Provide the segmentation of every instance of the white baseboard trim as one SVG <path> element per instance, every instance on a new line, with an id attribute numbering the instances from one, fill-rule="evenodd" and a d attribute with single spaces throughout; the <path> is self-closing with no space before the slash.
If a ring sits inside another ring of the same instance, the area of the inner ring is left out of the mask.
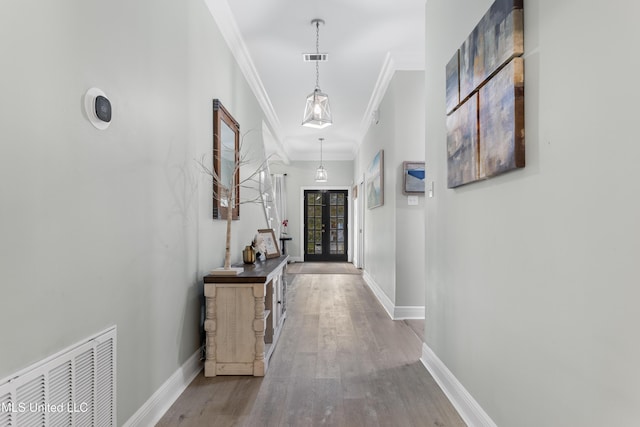
<path id="1" fill-rule="evenodd" d="M 363 270 L 362 276 L 365 282 L 372 291 L 392 320 L 417 319 L 425 319 L 425 306 L 396 306 L 366 270 Z"/>
<path id="2" fill-rule="evenodd" d="M 394 309 L 394 317 L 393 315 L 394 320 L 417 319 L 425 319 L 425 306 L 396 306 Z"/>
<path id="3" fill-rule="evenodd" d="M 446 366 L 430 348 L 426 343 L 423 343 L 421 361 L 426 368 L 431 374 L 437 383 L 448 398 L 466 424 L 471 427 L 497 427 L 493 420 L 489 416 Z"/>
<path id="4" fill-rule="evenodd" d="M 202 348 L 199 348 L 166 382 L 142 405 L 130 419 L 126 421 L 123 427 L 151 426 L 157 423 L 191 382 L 200 372 L 203 368 L 201 361 Z"/>
<path id="5" fill-rule="evenodd" d="M 300 263 L 304 262 L 304 259 L 302 257 L 298 257 L 290 256 L 289 258 L 289 262 L 292 263 Z"/>
<path id="6" fill-rule="evenodd" d="M 395 306 L 391 300 L 384 292 L 366 270 L 363 270 L 362 276 L 365 282 L 372 291 L 378 300 L 389 315 L 392 320 Z"/>

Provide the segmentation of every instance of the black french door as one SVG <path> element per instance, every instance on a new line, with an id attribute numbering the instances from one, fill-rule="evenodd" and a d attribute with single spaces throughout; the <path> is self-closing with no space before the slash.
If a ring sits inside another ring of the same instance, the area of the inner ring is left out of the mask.
<path id="1" fill-rule="evenodd" d="M 305 261 L 339 261 L 346 262 L 348 258 L 348 190 L 304 190 L 304 233 Z"/>

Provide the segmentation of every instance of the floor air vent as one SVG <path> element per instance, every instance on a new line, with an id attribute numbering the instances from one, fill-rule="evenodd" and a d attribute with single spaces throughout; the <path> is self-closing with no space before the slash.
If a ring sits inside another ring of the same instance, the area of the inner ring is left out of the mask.
<path id="1" fill-rule="evenodd" d="M 83 427 L 88 426 L 104 427 L 116 425 L 116 404 L 115 400 L 116 380 L 116 327 L 114 326 L 25 369 L 18 373 L 0 381 L 0 427 L 71 426 Z"/>

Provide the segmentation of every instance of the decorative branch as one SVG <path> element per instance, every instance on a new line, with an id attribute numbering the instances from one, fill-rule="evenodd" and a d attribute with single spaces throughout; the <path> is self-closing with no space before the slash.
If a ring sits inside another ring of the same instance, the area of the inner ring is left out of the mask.
<path id="1" fill-rule="evenodd" d="M 200 167 L 202 172 L 213 178 L 213 190 L 212 194 L 213 198 L 222 204 L 226 202 L 226 231 L 225 258 L 224 269 L 230 269 L 231 226 L 233 214 L 233 207 L 237 205 L 253 203 L 258 203 L 263 204 L 264 202 L 261 186 L 260 174 L 268 170 L 268 163 L 271 156 L 267 156 L 249 176 L 237 182 L 235 178 L 243 167 L 247 167 L 252 163 L 245 147 L 245 137 L 257 129 L 253 128 L 242 135 L 239 145 L 239 149 L 234 158 L 234 162 L 230 182 L 224 183 L 214 168 L 208 167 L 205 161 L 206 155 L 202 156 L 200 161 L 196 161 Z M 251 197 L 241 199 L 237 197 L 241 188 L 254 191 L 258 194 Z M 214 150 L 214 154 L 221 155 L 221 150 Z"/>

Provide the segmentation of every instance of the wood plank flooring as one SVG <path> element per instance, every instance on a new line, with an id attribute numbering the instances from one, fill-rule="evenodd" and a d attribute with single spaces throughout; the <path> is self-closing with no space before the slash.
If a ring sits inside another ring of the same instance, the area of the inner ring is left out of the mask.
<path id="1" fill-rule="evenodd" d="M 162 427 L 175 426 L 187 427 L 218 426 L 391 426 L 395 427 L 434 426 L 443 427 L 466 426 L 420 361 L 421 342 L 407 322 L 391 320 L 359 275 L 311 275 L 299 274 L 289 277 L 287 317 L 280 340 L 271 360 L 269 370 L 264 378 L 234 376 L 204 377 L 202 373 L 192 382 L 157 425 Z"/>
<path id="2" fill-rule="evenodd" d="M 354 266 L 352 263 L 344 262 L 298 262 L 296 263 L 290 263 L 287 267 L 287 273 L 290 274 L 354 274 L 361 275 L 362 271 Z"/>

